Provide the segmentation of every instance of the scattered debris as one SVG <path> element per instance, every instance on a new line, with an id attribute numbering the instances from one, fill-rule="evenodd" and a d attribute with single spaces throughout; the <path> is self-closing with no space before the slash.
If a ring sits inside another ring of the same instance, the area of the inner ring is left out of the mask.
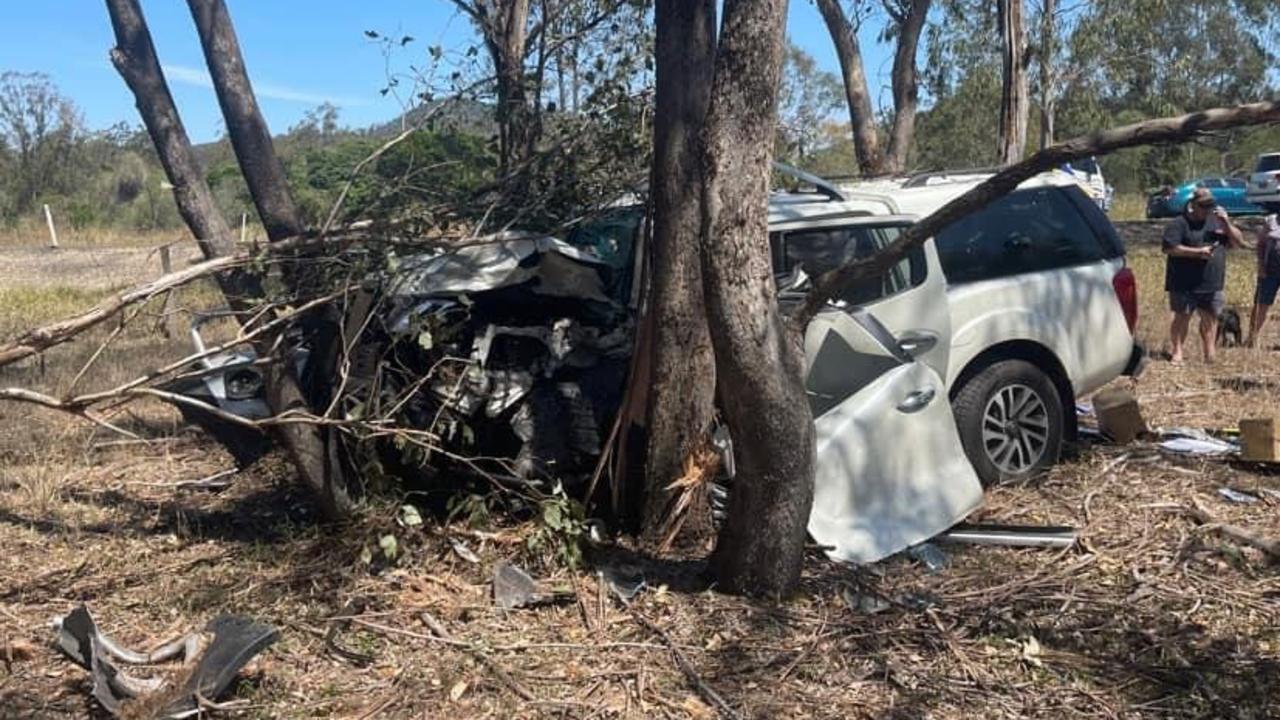
<path id="1" fill-rule="evenodd" d="M 478 564 L 481 562 L 480 557 L 465 544 L 462 542 L 453 538 L 447 538 L 453 552 L 461 559 L 471 564 Z"/>
<path id="2" fill-rule="evenodd" d="M 493 595 L 495 604 L 502 609 L 513 609 L 525 607 L 533 604 L 539 600 L 536 583 L 528 574 L 521 569 L 504 561 L 500 561 L 495 567 L 493 582 Z"/>
<path id="3" fill-rule="evenodd" d="M 1254 504 L 1259 502 L 1259 498 L 1251 494 L 1240 491 L 1227 487 L 1220 487 L 1217 492 L 1220 496 L 1231 502 L 1241 504 Z"/>
<path id="4" fill-rule="evenodd" d="M 842 598 L 851 611 L 863 614 L 872 615 L 889 610 L 892 606 L 889 602 L 877 596 L 853 591 L 851 588 L 843 588 L 842 593 Z"/>
<path id="5" fill-rule="evenodd" d="M 646 587 L 646 581 L 643 574 L 639 568 L 630 565 L 616 566 L 609 565 L 604 567 L 599 571 L 612 594 L 624 601 L 630 601 L 642 590 Z"/>
<path id="6" fill-rule="evenodd" d="M 1204 527 L 1215 531 L 1228 538 L 1262 551 L 1269 556 L 1272 561 L 1280 561 L 1280 540 L 1262 536 L 1238 526 L 1220 523 L 1202 506 L 1193 501 L 1191 506 L 1182 508 L 1183 512 L 1193 518 Z"/>
<path id="7" fill-rule="evenodd" d="M 225 692 L 241 669 L 253 658 L 278 638 L 278 630 L 241 616 L 222 615 L 209 622 L 203 632 L 194 632 L 169 642 L 147 654 L 127 649 L 100 631 L 86 607 L 81 605 L 66 616 L 53 622 L 58 648 L 93 675 L 92 694 L 107 711 L 118 718 L 133 703 L 160 703 L 156 708 L 160 717 L 187 717 L 199 713 L 203 701 L 214 701 Z M 135 677 L 117 665 L 153 665 L 181 658 L 181 671 L 168 682 L 162 677 Z"/>
<path id="8" fill-rule="evenodd" d="M 1239 454 L 1240 447 L 1237 443 L 1217 438 L 1202 429 L 1180 427 L 1159 429 L 1160 444 L 1160 448 L 1173 454 L 1213 457 Z"/>
<path id="9" fill-rule="evenodd" d="M 910 557 L 924 564 L 930 574 L 937 574 L 949 567 L 950 561 L 947 555 L 933 543 L 926 542 L 910 547 L 907 552 Z"/>
<path id="10" fill-rule="evenodd" d="M 936 541 L 962 544 L 993 545 L 1019 547 L 1054 548 L 1059 549 L 1072 547 L 1077 541 L 1077 534 L 1074 528 L 1063 526 L 1033 526 L 962 524 L 937 536 Z"/>

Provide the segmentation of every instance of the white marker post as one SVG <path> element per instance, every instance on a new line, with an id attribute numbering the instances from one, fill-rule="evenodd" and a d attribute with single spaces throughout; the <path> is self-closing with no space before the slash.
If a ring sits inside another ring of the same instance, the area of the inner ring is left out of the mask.
<path id="1" fill-rule="evenodd" d="M 55 249 L 59 248 L 58 238 L 54 222 L 50 208 L 48 204 L 44 204 L 43 209 L 47 224 L 50 236 L 50 248 Z"/>

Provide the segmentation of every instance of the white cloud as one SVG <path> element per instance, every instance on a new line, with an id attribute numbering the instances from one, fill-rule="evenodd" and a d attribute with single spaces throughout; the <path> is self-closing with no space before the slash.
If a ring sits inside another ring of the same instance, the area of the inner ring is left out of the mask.
<path id="1" fill-rule="evenodd" d="M 368 101 L 360 98 L 312 93 L 267 82 L 253 82 L 255 94 L 261 98 L 312 105 L 319 105 L 326 102 L 340 107 L 352 107 L 368 105 Z M 214 89 L 213 81 L 205 69 L 179 65 L 163 65 L 163 72 L 169 81 L 208 89 Z"/>

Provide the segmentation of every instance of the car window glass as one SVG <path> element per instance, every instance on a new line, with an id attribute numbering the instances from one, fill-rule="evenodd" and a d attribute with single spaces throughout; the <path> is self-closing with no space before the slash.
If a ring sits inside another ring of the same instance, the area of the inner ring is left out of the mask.
<path id="1" fill-rule="evenodd" d="M 986 208 L 947 227 L 937 236 L 937 245 L 944 273 L 951 284 L 962 283 L 1071 266 L 1104 259 L 1105 253 L 1094 232 L 1062 192 L 1052 187 L 1018 191 L 1000 198 Z"/>
<path id="2" fill-rule="evenodd" d="M 1280 170 L 1280 154 L 1275 155 L 1268 155 L 1259 157 L 1257 164 L 1255 168 L 1254 172 L 1259 173 Z"/>
<path id="3" fill-rule="evenodd" d="M 1223 181 L 1221 179 L 1211 178 L 1202 181 L 1204 187 L 1212 189 L 1220 188 L 1224 187 Z"/>
<path id="4" fill-rule="evenodd" d="M 1248 185 L 1245 180 L 1237 178 L 1233 178 L 1226 181 L 1227 186 L 1233 188 L 1244 188 Z"/>
<path id="5" fill-rule="evenodd" d="M 799 271 L 810 280 L 855 260 L 872 256 L 886 247 L 899 236 L 903 228 L 899 226 L 856 226 L 798 230 L 773 235 L 771 242 L 775 272 L 784 277 L 779 285 L 788 286 L 787 278 L 798 277 Z M 840 299 L 852 305 L 863 305 L 920 285 L 925 279 L 927 271 L 923 248 L 917 248 L 910 256 L 897 264 L 877 282 L 863 282 L 845 292 Z"/>

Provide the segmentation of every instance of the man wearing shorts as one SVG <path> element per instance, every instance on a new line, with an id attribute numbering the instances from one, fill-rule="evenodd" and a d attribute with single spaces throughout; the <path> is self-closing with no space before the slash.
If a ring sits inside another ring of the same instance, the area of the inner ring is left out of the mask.
<path id="1" fill-rule="evenodd" d="M 1264 224 L 1258 233 L 1257 253 L 1258 259 L 1258 275 L 1254 306 L 1251 318 L 1250 329 L 1246 345 L 1250 347 L 1255 347 L 1270 307 L 1274 304 L 1280 285 L 1280 215 L 1280 203 L 1269 203 L 1264 206 L 1269 214 L 1264 220 Z"/>
<path id="2" fill-rule="evenodd" d="M 1165 288 L 1168 292 L 1173 316 L 1170 329 L 1171 363 L 1183 363 L 1183 351 L 1193 312 L 1200 315 L 1199 329 L 1206 363 L 1213 363 L 1216 353 L 1217 320 L 1225 302 L 1224 292 L 1227 248 L 1243 246 L 1243 237 L 1240 230 L 1232 224 L 1225 210 L 1217 205 L 1211 193 L 1205 188 L 1196 188 L 1183 214 L 1166 226 L 1162 243 L 1166 261 Z"/>

